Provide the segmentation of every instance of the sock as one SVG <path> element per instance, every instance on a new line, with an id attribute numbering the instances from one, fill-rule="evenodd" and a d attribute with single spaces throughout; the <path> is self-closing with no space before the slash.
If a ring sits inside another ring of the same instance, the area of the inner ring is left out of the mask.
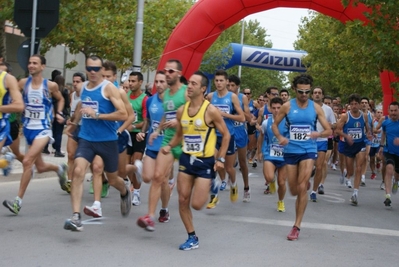
<path id="1" fill-rule="evenodd" d="M 314 194 L 312 193 L 317 194 L 315 193 L 317 192 L 312 190 L 311 194 Z"/>
<path id="2" fill-rule="evenodd" d="M 215 180 L 217 179 L 212 179 L 211 186 L 211 190 L 210 190 L 212 195 L 217 195 L 219 190 L 219 185 L 217 181 Z"/>
<path id="3" fill-rule="evenodd" d="M 358 192 L 358 189 L 354 189 L 353 194 L 355 195 L 356 194 L 357 196 Z"/>
<path id="4" fill-rule="evenodd" d="M 171 178 L 173 179 L 170 179 L 168 183 L 170 184 L 174 184 L 175 180 L 175 178 Z"/>
<path id="5" fill-rule="evenodd" d="M 365 175 L 361 175 L 361 178 L 362 180 L 365 179 Z"/>
<path id="6" fill-rule="evenodd" d="M 97 201 L 94 201 L 93 206 L 95 206 L 97 208 L 101 208 L 101 202 Z"/>
<path id="7" fill-rule="evenodd" d="M 386 198 L 389 198 L 390 200 L 391 196 L 390 194 L 386 194 Z"/>
<path id="8" fill-rule="evenodd" d="M 134 189 L 134 192 L 132 193 L 136 194 L 140 194 L 140 189 Z"/>
<path id="9" fill-rule="evenodd" d="M 163 210 L 167 212 L 168 212 L 168 208 L 161 208 L 161 210 Z"/>
<path id="10" fill-rule="evenodd" d="M 235 187 L 237 183 L 236 184 L 236 180 L 233 184 L 232 182 L 231 185 L 233 187 Z"/>
<path id="11" fill-rule="evenodd" d="M 16 199 L 21 207 L 22 204 L 22 199 L 21 198 L 17 196 L 15 199 L 15 201 Z"/>
<path id="12" fill-rule="evenodd" d="M 249 187 L 244 187 L 244 191 L 249 191 Z"/>
<path id="13" fill-rule="evenodd" d="M 196 236 L 196 235 L 195 231 L 188 233 L 189 238 L 191 236 Z"/>

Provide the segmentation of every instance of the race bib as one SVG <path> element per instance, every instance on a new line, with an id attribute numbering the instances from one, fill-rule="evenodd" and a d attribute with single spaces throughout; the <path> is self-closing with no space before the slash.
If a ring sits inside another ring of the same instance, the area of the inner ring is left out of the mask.
<path id="1" fill-rule="evenodd" d="M 214 104 L 215 108 L 216 107 L 222 112 L 230 114 L 231 113 L 230 110 L 230 105 L 222 104 Z"/>
<path id="2" fill-rule="evenodd" d="M 184 152 L 189 154 L 192 153 L 199 152 L 203 151 L 204 147 L 204 144 L 200 135 L 184 135 L 184 145 L 183 150 Z"/>
<path id="3" fill-rule="evenodd" d="M 91 107 L 95 112 L 96 113 L 97 113 L 99 109 L 99 105 L 97 101 L 81 101 L 82 105 L 82 109 L 83 108 Z M 94 119 L 91 116 L 87 114 L 84 114 L 83 113 L 82 118 L 87 119 Z"/>
<path id="4" fill-rule="evenodd" d="M 274 157 L 281 158 L 284 156 L 284 150 L 283 146 L 276 144 L 271 144 L 270 147 L 270 156 Z"/>
<path id="5" fill-rule="evenodd" d="M 152 129 L 154 133 L 159 127 L 160 123 L 159 121 L 153 121 L 152 124 Z M 159 132 L 158 136 L 162 136 L 164 135 L 164 131 L 163 130 Z"/>
<path id="6" fill-rule="evenodd" d="M 176 111 L 167 111 L 169 112 L 165 112 L 165 120 L 166 122 L 170 121 L 174 119 L 176 119 Z"/>
<path id="7" fill-rule="evenodd" d="M 380 138 L 376 137 L 372 139 L 372 143 L 375 144 L 380 144 L 381 140 Z"/>
<path id="8" fill-rule="evenodd" d="M 244 123 L 242 122 L 234 121 L 234 127 L 239 127 L 244 125 Z"/>
<path id="9" fill-rule="evenodd" d="M 361 128 L 348 128 L 347 132 L 348 136 L 349 134 L 353 140 L 357 140 L 362 139 L 362 136 L 363 132 Z"/>
<path id="10" fill-rule="evenodd" d="M 311 131 L 311 126 L 309 125 L 290 125 L 290 132 L 289 130 L 290 136 L 290 140 L 300 141 L 304 141 L 309 140 Z"/>
<path id="11" fill-rule="evenodd" d="M 26 106 L 25 113 L 25 117 L 35 120 L 43 120 L 45 117 L 45 109 L 43 104 L 27 104 Z"/>

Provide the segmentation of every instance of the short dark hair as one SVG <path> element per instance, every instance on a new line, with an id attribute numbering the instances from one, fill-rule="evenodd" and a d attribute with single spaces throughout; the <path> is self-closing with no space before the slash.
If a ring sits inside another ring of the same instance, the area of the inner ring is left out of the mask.
<path id="1" fill-rule="evenodd" d="M 320 86 L 316 86 L 312 89 L 312 93 L 313 95 L 313 91 L 316 89 L 320 89 L 323 95 L 324 95 L 324 89 Z"/>
<path id="2" fill-rule="evenodd" d="M 136 72 L 134 71 L 130 73 L 129 76 L 137 76 L 138 77 L 138 81 L 143 81 L 143 74 L 140 72 Z"/>
<path id="3" fill-rule="evenodd" d="M 228 75 L 226 71 L 221 69 L 216 71 L 214 76 L 225 76 L 223 77 L 227 80 L 228 79 Z"/>
<path id="4" fill-rule="evenodd" d="M 394 106 L 398 106 L 399 108 L 399 102 L 395 101 L 394 101 L 390 103 L 389 106 L 394 105 Z"/>
<path id="5" fill-rule="evenodd" d="M 327 99 L 331 100 L 332 103 L 333 99 L 331 96 L 326 95 L 323 100 L 323 102 L 326 98 Z"/>
<path id="6" fill-rule="evenodd" d="M 111 70 L 115 76 L 116 73 L 117 75 L 117 69 L 116 64 L 112 61 L 108 61 L 108 60 L 104 62 L 103 65 L 104 70 L 109 71 Z"/>
<path id="7" fill-rule="evenodd" d="M 180 83 L 187 85 L 188 83 L 187 78 L 183 75 L 181 75 L 180 78 Z"/>
<path id="8" fill-rule="evenodd" d="M 177 59 L 170 59 L 166 61 L 168 62 L 166 63 L 176 63 L 177 65 L 177 69 L 180 71 L 184 70 L 183 69 L 182 63 Z"/>
<path id="9" fill-rule="evenodd" d="M 54 81 L 55 81 L 55 78 L 59 75 L 61 75 L 61 71 L 57 70 L 53 70 L 51 74 L 51 80 Z"/>
<path id="10" fill-rule="evenodd" d="M 46 58 L 43 56 L 39 54 L 35 54 L 30 57 L 36 57 L 40 59 L 42 65 L 46 65 Z"/>
<path id="11" fill-rule="evenodd" d="M 294 76 L 293 82 L 293 86 L 296 90 L 297 85 L 300 84 L 308 84 L 312 86 L 313 82 L 313 77 L 307 74 L 301 74 L 295 77 Z"/>
<path id="12" fill-rule="evenodd" d="M 85 80 L 86 80 L 84 74 L 80 73 L 81 72 L 77 72 L 73 74 L 73 77 L 80 77 L 83 83 Z"/>
<path id="13" fill-rule="evenodd" d="M 6 62 L 0 62 L 0 66 L 5 66 L 6 67 L 6 71 L 7 73 L 11 73 L 12 72 L 12 68 L 10 64 Z"/>
<path id="14" fill-rule="evenodd" d="M 360 95 L 355 93 L 356 94 L 351 94 L 348 99 L 348 104 L 349 104 L 354 101 L 358 103 L 362 102 L 361 101 L 361 99 Z"/>
<path id="15" fill-rule="evenodd" d="M 241 81 L 239 77 L 235 75 L 230 75 L 228 78 L 229 82 L 232 82 L 238 86 L 240 85 Z"/>
<path id="16" fill-rule="evenodd" d="M 103 65 L 104 61 L 103 60 L 100 56 L 96 55 L 91 55 L 86 58 L 86 63 L 87 65 L 87 60 L 90 59 L 94 61 L 100 60 L 101 61 L 101 65 Z"/>
<path id="17" fill-rule="evenodd" d="M 284 92 L 288 94 L 288 97 L 290 95 L 288 90 L 286 89 L 281 89 L 280 92 L 280 96 L 282 92 L 283 94 Z"/>
<path id="18" fill-rule="evenodd" d="M 192 75 L 197 75 L 201 76 L 201 87 L 205 86 L 207 88 L 209 85 L 209 81 L 208 77 L 201 71 L 199 70 L 193 73 L 195 74 Z"/>
<path id="19" fill-rule="evenodd" d="M 361 101 L 364 100 L 366 100 L 369 105 L 369 98 L 365 96 L 363 96 L 362 98 L 361 96 Z"/>
<path id="20" fill-rule="evenodd" d="M 268 94 L 270 94 L 272 89 L 274 89 L 278 91 L 278 87 L 274 86 L 271 86 L 267 88 L 265 93 Z"/>
<path id="21" fill-rule="evenodd" d="M 273 104 L 279 104 L 283 105 L 284 104 L 283 100 L 279 97 L 274 97 L 276 98 L 272 98 L 270 101 L 270 106 Z"/>

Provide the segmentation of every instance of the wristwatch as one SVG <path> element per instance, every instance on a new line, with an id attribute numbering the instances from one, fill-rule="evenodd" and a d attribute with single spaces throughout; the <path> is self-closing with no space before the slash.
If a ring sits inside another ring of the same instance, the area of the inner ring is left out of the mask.
<path id="1" fill-rule="evenodd" d="M 217 162 L 218 161 L 222 163 L 225 163 L 225 159 L 226 158 L 221 157 L 217 158 Z"/>

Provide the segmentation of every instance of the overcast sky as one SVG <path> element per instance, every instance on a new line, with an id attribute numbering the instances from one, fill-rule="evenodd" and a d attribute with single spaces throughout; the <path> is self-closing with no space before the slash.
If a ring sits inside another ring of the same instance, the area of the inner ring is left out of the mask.
<path id="1" fill-rule="evenodd" d="M 298 26 L 300 23 L 302 17 L 307 17 L 309 9 L 287 8 L 277 8 L 259 13 L 256 13 L 246 17 L 245 20 L 258 20 L 261 26 L 267 30 L 268 38 L 273 42 L 273 48 L 278 49 L 294 50 L 293 43 L 297 39 L 298 31 Z"/>

